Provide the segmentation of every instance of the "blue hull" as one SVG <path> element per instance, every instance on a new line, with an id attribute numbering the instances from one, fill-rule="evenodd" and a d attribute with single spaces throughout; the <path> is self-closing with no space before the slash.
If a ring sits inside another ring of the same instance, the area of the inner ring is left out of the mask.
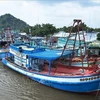
<path id="1" fill-rule="evenodd" d="M 75 76 L 71 77 L 65 77 L 57 76 L 53 76 L 42 74 L 41 74 L 34 72 L 30 72 L 24 69 L 19 68 L 19 66 L 17 66 L 13 64 L 12 64 L 6 60 L 4 58 L 2 61 L 3 64 L 12 69 L 20 73 L 29 77 L 33 80 L 45 85 L 58 89 L 66 91 L 74 92 L 78 92 L 83 93 L 92 92 L 100 90 L 100 74 L 98 75 L 86 76 L 82 76 L 78 77 L 80 76 L 74 77 Z M 80 79 L 91 79 L 87 81 L 88 80 L 83 81 Z"/>
<path id="2" fill-rule="evenodd" d="M 75 92 L 81 93 L 85 93 L 92 92 L 100 90 L 100 85 L 99 87 L 100 83 L 100 80 L 92 82 L 80 83 L 73 83 L 67 82 L 65 83 L 61 82 L 63 83 L 58 83 L 53 81 L 43 80 L 32 77 L 31 78 L 31 79 L 45 85 L 58 89 L 66 91 Z"/>

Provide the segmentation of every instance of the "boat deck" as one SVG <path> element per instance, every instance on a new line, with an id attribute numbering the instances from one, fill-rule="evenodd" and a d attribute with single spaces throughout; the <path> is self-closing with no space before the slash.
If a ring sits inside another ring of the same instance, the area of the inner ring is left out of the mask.
<path id="1" fill-rule="evenodd" d="M 70 66 L 72 67 L 68 66 L 66 66 L 60 65 L 56 67 L 52 67 L 51 70 L 50 75 L 54 75 L 67 76 L 79 76 L 83 75 L 81 76 L 85 75 L 83 76 L 87 75 L 91 75 L 92 73 L 92 75 L 97 73 L 94 71 L 98 70 L 96 68 L 98 67 L 95 66 L 91 68 L 84 68 L 84 72 L 83 73 L 83 68 L 82 67 L 78 67 Z M 39 73 L 43 74 L 48 74 L 48 67 L 46 64 L 43 69 L 44 70 Z"/>
<path id="2" fill-rule="evenodd" d="M 83 71 L 83 67 L 77 67 L 71 66 L 67 66 L 59 64 L 60 65 L 52 66 L 50 71 L 50 75 L 55 76 L 81 76 L 85 75 L 83 76 L 89 75 L 98 74 L 97 68 L 99 68 L 97 66 L 89 67 L 84 67 L 84 73 Z M 43 67 L 42 65 L 43 69 L 42 71 L 30 70 L 29 70 L 24 67 L 20 66 L 16 64 L 15 64 L 8 59 L 6 59 L 8 63 L 9 62 L 11 65 L 16 66 L 23 70 L 34 73 L 44 74 L 48 75 L 48 64 L 44 64 L 44 65 Z M 99 70 L 100 72 L 100 69 Z"/>

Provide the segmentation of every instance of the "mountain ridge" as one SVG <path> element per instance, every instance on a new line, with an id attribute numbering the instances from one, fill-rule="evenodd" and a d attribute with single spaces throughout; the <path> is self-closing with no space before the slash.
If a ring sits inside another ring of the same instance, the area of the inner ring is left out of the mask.
<path id="1" fill-rule="evenodd" d="M 1 30 L 3 28 L 8 28 L 8 27 L 14 30 L 18 30 L 31 26 L 27 24 L 27 23 L 20 19 L 15 17 L 12 15 L 8 13 L 7 14 L 1 15 L 0 18 L 0 26 Z"/>

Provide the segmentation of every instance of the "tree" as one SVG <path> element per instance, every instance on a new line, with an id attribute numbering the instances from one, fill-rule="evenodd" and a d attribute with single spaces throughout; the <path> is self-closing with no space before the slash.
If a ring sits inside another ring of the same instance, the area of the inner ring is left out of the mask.
<path id="1" fill-rule="evenodd" d="M 26 32 L 27 34 L 31 33 L 29 31 L 30 27 L 28 27 L 20 29 L 20 32 Z"/>
<path id="2" fill-rule="evenodd" d="M 100 28 L 95 28 L 95 30 L 94 28 L 95 32 L 100 32 Z"/>
<path id="3" fill-rule="evenodd" d="M 40 33 L 41 29 L 41 25 L 39 24 L 34 25 L 36 26 L 31 27 L 31 34 L 34 36 L 39 36 L 41 32 Z"/>
<path id="4" fill-rule="evenodd" d="M 47 36 L 51 34 L 54 34 L 56 32 L 56 28 L 51 24 L 42 24 L 42 32 L 41 32 L 43 36 L 46 35 Z"/>
<path id="5" fill-rule="evenodd" d="M 97 36 L 97 40 L 99 40 L 100 42 L 100 33 L 98 33 Z"/>
<path id="6" fill-rule="evenodd" d="M 54 33 L 55 31 L 56 33 L 56 28 L 51 24 L 41 24 L 43 25 L 38 24 L 32 27 L 31 28 L 31 33 L 34 37 L 35 35 L 38 36 L 45 36 L 46 35 L 47 36 Z"/>

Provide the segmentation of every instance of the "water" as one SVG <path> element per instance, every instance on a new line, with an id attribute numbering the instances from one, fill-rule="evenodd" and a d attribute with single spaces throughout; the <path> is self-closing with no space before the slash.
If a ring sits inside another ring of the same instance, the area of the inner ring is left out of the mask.
<path id="1" fill-rule="evenodd" d="M 100 100 L 100 96 L 96 97 L 96 95 L 88 94 L 84 94 L 74 93 L 66 92 L 55 89 L 45 86 L 33 81 L 27 77 L 20 74 L 2 65 L 0 61 L 0 100 Z"/>

